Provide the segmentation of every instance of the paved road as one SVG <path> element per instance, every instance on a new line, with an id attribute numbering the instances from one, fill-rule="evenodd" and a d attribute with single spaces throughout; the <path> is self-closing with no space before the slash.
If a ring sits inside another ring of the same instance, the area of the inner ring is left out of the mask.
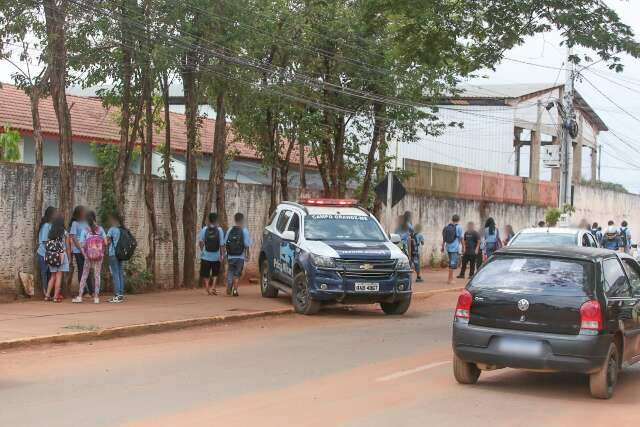
<path id="1" fill-rule="evenodd" d="M 455 295 L 447 294 L 414 304 L 408 316 L 393 319 L 372 308 L 353 311 L 333 310 L 312 318 L 295 316 L 249 321 L 239 324 L 117 340 L 0 353 L 0 426 L 233 426 L 335 426 L 499 426 L 634 425 L 640 396 L 640 368 L 633 368 L 624 372 L 616 397 L 606 402 L 590 399 L 586 378 L 574 375 L 553 375 L 504 370 L 484 374 L 478 386 L 458 386 L 451 375 L 450 324 Z"/>

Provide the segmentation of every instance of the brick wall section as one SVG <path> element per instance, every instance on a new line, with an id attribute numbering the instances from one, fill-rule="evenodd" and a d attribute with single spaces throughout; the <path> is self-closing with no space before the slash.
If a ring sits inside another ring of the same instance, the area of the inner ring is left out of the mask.
<path id="1" fill-rule="evenodd" d="M 0 163 L 0 296 L 9 297 L 14 296 L 18 271 L 32 271 L 32 214 L 33 198 L 31 193 L 33 173 L 33 165 Z M 426 261 L 432 249 L 438 250 L 441 239 L 441 231 L 453 213 L 460 214 L 463 222 L 471 220 L 479 223 L 491 215 L 496 219 L 501 229 L 508 223 L 516 229 L 533 225 L 544 217 L 544 209 L 537 205 L 527 205 L 483 202 L 470 200 L 441 199 L 428 194 L 409 193 L 395 208 L 396 215 L 408 210 L 413 211 L 416 224 L 421 222 L 427 242 L 424 256 Z M 610 217 L 619 224 L 622 219 L 627 219 L 638 238 L 640 231 L 640 196 L 578 186 L 575 193 L 576 212 L 575 216 L 576 222 L 583 218 L 605 224 Z M 269 199 L 268 186 L 240 184 L 231 181 L 226 183 L 227 213 L 230 220 L 236 211 L 245 213 L 253 240 L 251 251 L 254 257 L 261 244 L 263 227 L 266 221 Z M 170 228 L 168 213 L 168 199 L 165 182 L 157 181 L 155 194 L 158 218 L 157 269 L 159 282 L 165 286 L 170 286 L 172 275 Z M 147 246 L 147 222 L 145 216 L 143 200 L 143 183 L 140 176 L 132 176 L 127 187 L 127 225 L 137 237 L 140 243 L 139 254 L 145 254 Z M 93 168 L 75 168 L 75 202 L 95 209 L 100 199 L 100 170 Z M 57 205 L 57 168 L 47 167 L 45 171 L 45 188 L 44 206 Z M 176 201 L 178 213 L 180 244 L 182 253 L 182 227 L 180 221 L 183 199 L 183 183 L 176 183 Z M 207 182 L 199 182 L 198 215 L 200 214 Z M 249 274 L 255 274 L 257 269 L 256 262 L 248 264 Z"/>

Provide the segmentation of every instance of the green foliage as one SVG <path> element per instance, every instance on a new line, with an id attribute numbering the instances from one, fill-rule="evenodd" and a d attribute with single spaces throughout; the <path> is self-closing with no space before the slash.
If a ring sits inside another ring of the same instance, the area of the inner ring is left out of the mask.
<path id="1" fill-rule="evenodd" d="M 115 170 L 118 156 L 118 146 L 110 144 L 101 144 L 91 143 L 91 150 L 96 157 L 97 162 L 101 172 L 101 198 L 99 206 L 97 208 L 97 215 L 100 223 L 106 224 L 108 215 L 116 210 L 114 179 Z"/>
<path id="2" fill-rule="evenodd" d="M 599 189 L 614 191 L 624 193 L 629 193 L 629 191 L 621 184 L 611 182 L 603 181 L 597 181 L 593 182 L 589 180 L 583 179 L 581 181 L 581 185 Z"/>
<path id="3" fill-rule="evenodd" d="M 545 212 L 545 221 L 547 225 L 547 226 L 552 227 L 556 226 L 562 214 L 562 212 L 557 208 L 548 208 Z"/>
<path id="4" fill-rule="evenodd" d="M 20 161 L 20 152 L 19 145 L 22 138 L 18 132 L 14 130 L 12 130 L 9 126 L 5 126 L 5 131 L 0 134 L 0 160 L 12 162 Z"/>
<path id="5" fill-rule="evenodd" d="M 143 267 L 144 263 L 141 259 L 141 256 L 138 251 L 131 260 L 127 261 L 124 265 L 124 271 L 125 291 L 129 294 L 134 294 L 143 292 L 150 286 L 152 277 L 150 272 L 149 272 Z"/>
<path id="6" fill-rule="evenodd" d="M 575 213 L 576 210 L 574 206 L 569 203 L 567 203 L 562 206 L 562 213 L 568 214 L 572 214 Z"/>

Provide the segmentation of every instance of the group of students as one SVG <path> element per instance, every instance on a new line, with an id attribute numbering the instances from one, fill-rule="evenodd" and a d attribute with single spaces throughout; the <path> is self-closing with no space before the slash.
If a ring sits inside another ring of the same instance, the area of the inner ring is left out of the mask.
<path id="1" fill-rule="evenodd" d="M 234 215 L 234 225 L 225 232 L 218 222 L 218 213 L 208 213 L 207 222 L 200 231 L 197 238 L 200 254 L 200 280 L 208 295 L 217 295 L 217 279 L 222 267 L 222 263 L 226 260 L 227 266 L 227 282 L 226 291 L 227 295 L 238 297 L 238 284 L 244 268 L 244 263 L 250 261 L 250 253 L 251 239 L 250 234 L 244 223 L 244 216 L 241 212 Z"/>
<path id="2" fill-rule="evenodd" d="M 630 254 L 632 251 L 632 238 L 631 231 L 627 222 L 623 220 L 620 227 L 617 226 L 613 220 L 609 220 L 606 229 L 603 231 L 602 227 L 595 221 L 590 227 L 587 223 L 586 227 L 595 238 L 601 247 L 616 251 L 620 250 Z"/>
<path id="3" fill-rule="evenodd" d="M 107 256 L 113 284 L 113 296 L 108 302 L 119 303 L 124 301 L 124 277 L 123 262 L 130 257 L 135 247 L 135 241 L 124 226 L 121 217 L 116 211 L 108 216 L 108 231 L 96 223 L 96 213 L 83 206 L 78 206 L 74 209 L 70 223 L 65 227 L 63 215 L 53 206 L 48 206 L 39 225 L 37 251 L 42 288 L 45 301 L 61 302 L 64 298 L 61 291 L 63 274 L 70 271 L 70 263 L 75 261 L 79 284 L 79 293 L 71 302 L 82 303 L 84 295 L 92 297 L 95 304 L 100 303 L 100 274 L 104 257 Z"/>

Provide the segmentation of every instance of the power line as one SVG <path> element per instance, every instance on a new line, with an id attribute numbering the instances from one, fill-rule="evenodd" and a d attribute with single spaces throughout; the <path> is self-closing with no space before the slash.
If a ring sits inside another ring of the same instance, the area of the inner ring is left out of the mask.
<path id="1" fill-rule="evenodd" d="M 585 81 L 591 86 L 601 95 L 611 103 L 619 109 L 630 117 L 639 122 L 640 122 L 640 118 L 639 118 L 631 113 L 621 106 L 610 97 L 601 90 L 594 84 L 588 79 L 584 76 L 582 76 L 583 80 Z"/>

